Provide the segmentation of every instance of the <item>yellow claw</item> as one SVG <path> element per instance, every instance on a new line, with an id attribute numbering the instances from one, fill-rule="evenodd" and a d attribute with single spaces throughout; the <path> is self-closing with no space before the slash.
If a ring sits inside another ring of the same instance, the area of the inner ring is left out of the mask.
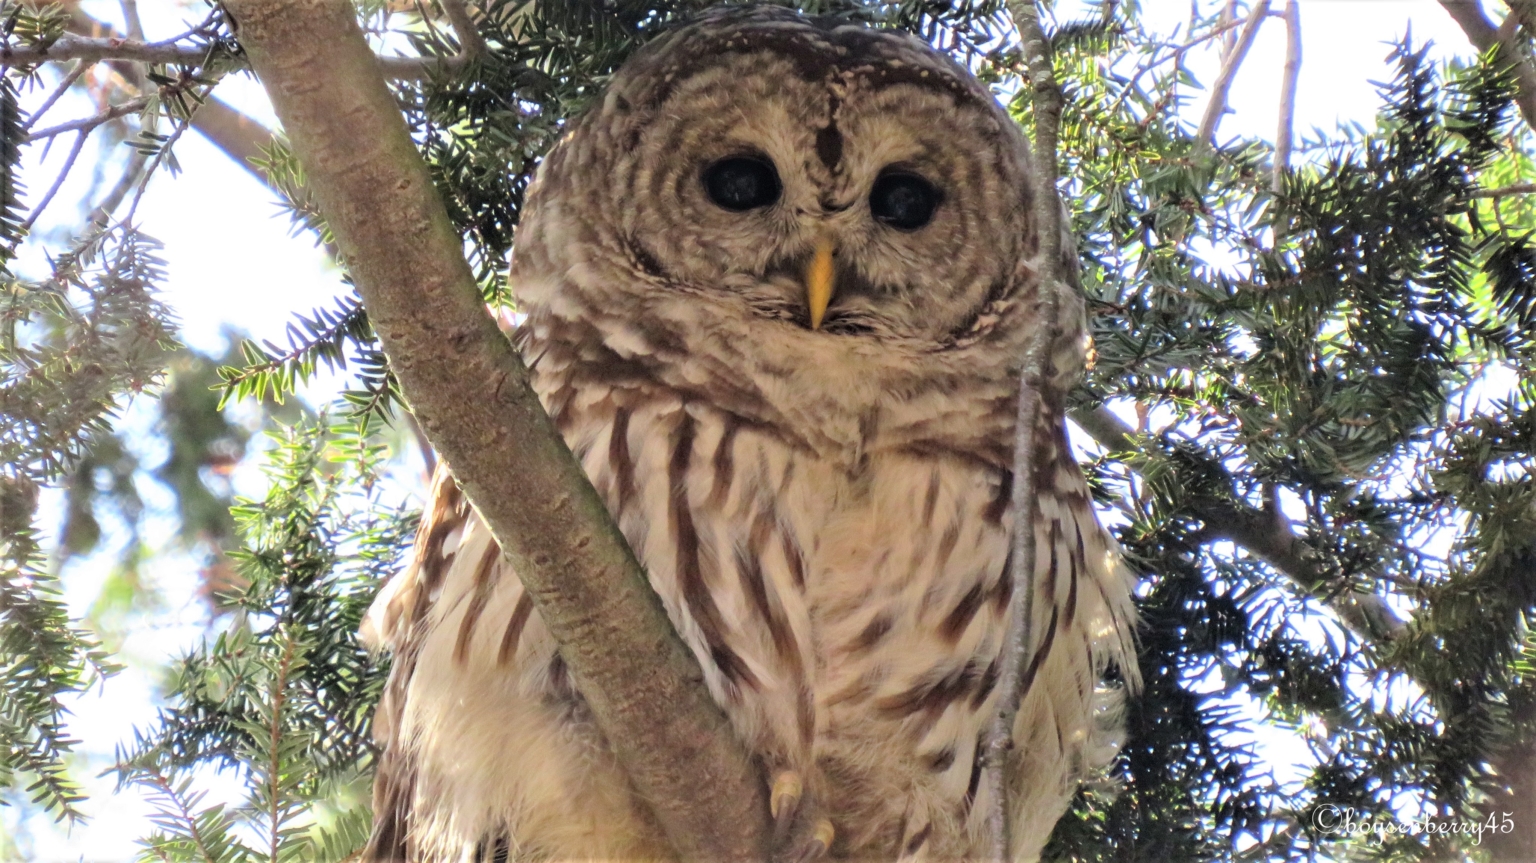
<path id="1" fill-rule="evenodd" d="M 812 832 L 812 843 L 807 859 L 815 859 L 825 855 L 830 848 L 835 836 L 835 830 L 830 820 L 824 818 L 817 821 Z"/>
<path id="2" fill-rule="evenodd" d="M 807 297 L 811 328 L 819 329 L 833 293 L 834 287 L 833 244 L 829 238 L 823 237 L 818 242 L 806 273 Z"/>
<path id="3" fill-rule="evenodd" d="M 779 822 L 792 815 L 803 792 L 803 783 L 799 774 L 791 770 L 783 770 L 776 774 L 773 781 L 770 798 L 770 812 L 775 821 Z"/>

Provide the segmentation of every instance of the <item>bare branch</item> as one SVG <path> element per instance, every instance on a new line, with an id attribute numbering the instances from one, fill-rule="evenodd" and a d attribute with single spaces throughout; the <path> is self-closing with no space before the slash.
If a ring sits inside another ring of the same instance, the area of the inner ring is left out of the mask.
<path id="1" fill-rule="evenodd" d="M 1489 189 L 1479 189 L 1471 192 L 1466 196 L 1470 199 L 1485 198 L 1491 198 L 1496 199 L 1516 195 L 1536 193 L 1536 184 L 1530 183 L 1524 183 Z"/>
<path id="2" fill-rule="evenodd" d="M 990 860 L 1009 860 L 1012 840 L 1008 816 L 1005 769 L 1022 693 L 1022 673 L 1026 656 L 1034 651 L 1032 627 L 1036 549 L 1033 525 L 1038 515 L 1035 482 L 1036 432 L 1042 427 L 1042 398 L 1051 346 L 1055 343 L 1059 292 L 1066 289 L 1061 270 L 1062 242 L 1062 206 L 1056 186 L 1058 176 L 1057 143 L 1064 96 L 1053 74 L 1051 44 L 1041 28 L 1036 0 L 1009 0 L 1008 7 L 1019 34 L 1033 96 L 1035 194 L 1032 208 L 1038 242 L 1037 271 L 1039 275 L 1036 320 L 1043 322 L 1027 347 L 1021 372 L 1016 420 L 1012 501 L 1014 528 L 1011 539 L 1013 584 L 1022 586 L 1011 595 L 1011 622 L 1000 655 L 998 709 L 986 732 L 984 766 L 992 805 L 987 817 Z"/>
<path id="3" fill-rule="evenodd" d="M 767 802 L 762 779 L 705 687 L 699 665 L 677 634 L 610 515 L 539 403 L 525 366 L 485 309 L 461 244 L 347 0 L 227 0 L 253 67 L 261 79 L 342 250 L 394 371 L 425 431 L 485 520 L 535 602 L 600 730 L 681 858 L 717 861 L 763 859 L 767 849 Z"/>
<path id="4" fill-rule="evenodd" d="M 1260 26 L 1268 15 L 1270 0 L 1257 0 L 1230 51 L 1226 53 L 1218 76 L 1212 87 L 1210 98 L 1195 136 L 1195 153 L 1207 152 L 1212 146 L 1215 133 L 1221 118 L 1227 111 L 1230 88 L 1238 70 L 1249 50 Z"/>
<path id="5" fill-rule="evenodd" d="M 53 183 L 44 196 L 32 210 L 22 225 L 23 232 L 29 231 L 56 195 L 77 159 L 89 132 L 79 131 L 64 164 Z"/>
<path id="6" fill-rule="evenodd" d="M 1521 56 L 1514 41 L 1513 28 L 1495 27 L 1486 15 L 1478 0 L 1439 0 L 1441 6 L 1461 28 L 1468 39 L 1481 53 L 1498 46 L 1500 57 L 1512 64 L 1516 78 L 1517 95 L 1515 101 L 1528 126 L 1536 130 L 1536 70 L 1529 61 Z M 1514 10 L 1505 23 L 1518 22 L 1521 3 L 1512 3 Z"/>
<path id="7" fill-rule="evenodd" d="M 64 123 L 29 134 L 22 143 L 32 143 L 72 131 L 90 132 L 102 124 L 111 120 L 141 111 L 148 105 L 149 98 L 141 96 L 127 102 L 111 106 L 92 116 Z"/>
<path id="8" fill-rule="evenodd" d="M 64 76 L 54 90 L 36 110 L 31 114 L 23 128 L 30 129 L 57 101 L 92 65 L 86 61 L 82 60 L 77 62 L 76 66 Z"/>
<path id="9" fill-rule="evenodd" d="M 202 67 L 212 60 L 215 49 L 205 46 L 140 42 L 132 39 L 102 38 L 66 35 L 45 48 L 11 47 L 0 49 L 0 66 L 29 66 L 47 62 L 82 60 L 88 62 L 111 61 L 130 61 L 142 63 Z M 384 75 L 393 80 L 422 80 L 439 71 L 454 71 L 465 62 L 462 56 L 444 58 L 380 57 L 374 58 Z M 245 60 L 229 56 L 225 61 L 233 68 L 245 68 Z"/>
<path id="10" fill-rule="evenodd" d="M 1296 96 L 1302 57 L 1301 28 L 1299 10 L 1299 0 L 1287 0 L 1284 14 L 1287 42 L 1279 110 L 1279 118 L 1275 144 L 1272 189 L 1278 195 L 1283 189 L 1284 174 L 1289 170 L 1290 158 L 1293 145 Z"/>
<path id="11" fill-rule="evenodd" d="M 1347 593 L 1339 595 L 1319 595 L 1318 589 L 1327 579 L 1327 573 L 1318 565 L 1312 552 L 1276 515 L 1241 503 L 1201 497 L 1193 501 L 1192 510 L 1206 523 L 1206 537 L 1231 541 L 1263 560 L 1291 581 L 1302 594 L 1316 598 L 1328 605 L 1350 629 L 1371 641 L 1378 642 L 1390 640 L 1402 632 L 1406 624 L 1380 597 L 1369 593 Z M 1151 462 L 1135 443 L 1133 429 L 1105 407 L 1073 411 L 1070 418 L 1109 451 L 1132 454 L 1124 462 L 1133 469 L 1142 470 Z M 1230 481 L 1230 475 L 1217 463 L 1208 467 Z"/>
<path id="12" fill-rule="evenodd" d="M 461 52 L 466 60 L 484 55 L 488 48 L 463 0 L 440 0 L 443 9 L 452 24 L 461 46 Z"/>

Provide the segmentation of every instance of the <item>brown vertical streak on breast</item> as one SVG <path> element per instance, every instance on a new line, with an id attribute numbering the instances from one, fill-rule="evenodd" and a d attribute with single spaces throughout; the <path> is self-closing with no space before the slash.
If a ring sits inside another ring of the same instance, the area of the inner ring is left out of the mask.
<path id="1" fill-rule="evenodd" d="M 985 592 L 979 580 L 967 592 L 941 623 L 939 629 L 940 636 L 952 646 L 956 644 L 985 599 Z"/>
<path id="2" fill-rule="evenodd" d="M 522 632 L 531 613 L 532 607 L 531 598 L 525 589 L 519 597 L 514 607 L 513 613 L 504 632 L 498 649 L 497 658 L 498 665 L 507 665 L 515 655 Z"/>
<path id="3" fill-rule="evenodd" d="M 973 748 L 973 763 L 962 805 L 962 814 L 968 814 L 973 807 L 983 767 L 983 748 L 979 743 Z"/>
<path id="4" fill-rule="evenodd" d="M 941 482 L 940 473 L 936 467 L 931 473 L 924 501 L 921 522 L 924 527 L 931 525 L 935 511 Z"/>
<path id="5" fill-rule="evenodd" d="M 1069 582 L 1067 599 L 1063 615 L 1063 627 L 1071 627 L 1074 621 L 1078 597 L 1080 571 L 1086 560 L 1086 555 L 1080 527 L 1074 522 L 1073 528 L 1076 540 L 1075 549 L 1069 550 L 1068 557 Z"/>
<path id="6" fill-rule="evenodd" d="M 791 576 L 797 588 L 804 590 L 806 576 L 803 552 L 789 530 L 781 528 L 780 533 L 784 556 L 789 567 Z"/>
<path id="7" fill-rule="evenodd" d="M 874 706 L 891 717 L 898 717 L 920 712 L 940 713 L 952 703 L 969 695 L 973 684 L 979 680 L 980 672 L 973 659 L 964 664 L 941 675 L 927 674 L 907 689 L 899 693 L 879 699 Z"/>
<path id="8" fill-rule="evenodd" d="M 635 491 L 634 463 L 628 447 L 628 428 L 631 411 L 626 407 L 620 406 L 615 411 L 610 433 L 608 459 L 615 478 L 615 493 L 616 497 L 614 515 L 617 516 L 623 512 L 634 495 Z"/>
<path id="9" fill-rule="evenodd" d="M 1011 502 L 1013 475 L 1011 471 L 1001 471 L 999 477 L 999 483 L 993 498 L 983 513 L 985 520 L 991 525 L 999 525 Z"/>
<path id="10" fill-rule="evenodd" d="M 941 536 L 932 570 L 936 575 L 942 573 L 958 542 L 961 530 L 961 522 L 957 520 L 949 525 Z"/>
<path id="11" fill-rule="evenodd" d="M 694 419 L 684 410 L 676 432 L 668 473 L 670 497 L 669 516 L 672 537 L 676 550 L 676 572 L 685 603 L 704 637 L 709 654 L 723 675 L 733 683 L 757 688 L 760 684 L 745 663 L 728 645 L 725 638 L 725 628 L 717 607 L 704 581 L 699 546 L 699 539 L 687 498 L 688 477 L 696 428 Z"/>
<path id="12" fill-rule="evenodd" d="M 848 656 L 852 657 L 867 651 L 882 640 L 892 630 L 893 622 L 889 615 L 880 614 L 873 619 L 847 647 Z"/>
<path id="13" fill-rule="evenodd" d="M 1014 586 L 1014 581 L 1012 572 L 1013 550 L 1011 544 L 1005 558 L 997 581 L 994 588 L 992 596 L 994 611 L 999 617 L 1007 613 Z"/>
<path id="14" fill-rule="evenodd" d="M 788 623 L 770 602 L 762 569 L 762 554 L 773 528 L 772 513 L 760 513 L 754 521 L 750 533 L 747 548 L 737 548 L 735 556 L 736 565 L 754 607 L 767 626 L 776 650 L 788 665 L 797 683 L 803 676 L 803 660 Z"/>
<path id="15" fill-rule="evenodd" d="M 1040 667 L 1049 655 L 1056 632 L 1058 623 L 1058 616 L 1057 609 L 1052 608 L 1051 615 L 1045 632 L 1038 648 L 1031 657 L 1020 686 L 1019 696 L 1021 700 L 1027 696 Z"/>
<path id="16" fill-rule="evenodd" d="M 734 479 L 734 442 L 741 421 L 735 414 L 726 414 L 720 440 L 717 446 L 712 460 L 713 478 L 711 490 L 706 505 L 713 509 L 718 509 L 724 506 Z"/>
<path id="17" fill-rule="evenodd" d="M 973 710 L 981 707 L 993 690 L 999 677 L 999 668 L 998 659 L 994 658 L 983 672 L 975 692 L 971 697 L 970 706 Z"/>
<path id="18" fill-rule="evenodd" d="M 908 856 L 915 855 L 918 850 L 922 847 L 929 837 L 932 829 L 932 824 L 929 823 L 911 837 L 904 850 L 904 854 Z"/>
<path id="19" fill-rule="evenodd" d="M 556 427 L 563 435 L 568 432 L 574 423 L 575 417 L 574 412 L 570 410 L 571 405 L 575 398 L 576 391 L 573 387 L 565 386 L 550 396 L 550 416 Z"/>
<path id="20" fill-rule="evenodd" d="M 473 594 L 457 633 L 453 655 L 453 661 L 461 665 L 466 661 L 468 648 L 477 622 L 494 591 L 495 585 L 490 576 L 493 568 L 501 556 L 501 549 L 493 539 L 488 544 L 479 561 L 473 577 Z"/>

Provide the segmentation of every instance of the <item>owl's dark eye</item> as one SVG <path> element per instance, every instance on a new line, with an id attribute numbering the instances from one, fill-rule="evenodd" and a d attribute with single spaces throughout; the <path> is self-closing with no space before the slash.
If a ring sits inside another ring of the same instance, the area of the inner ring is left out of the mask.
<path id="1" fill-rule="evenodd" d="M 882 223 L 903 231 L 914 231 L 929 223 L 940 200 L 940 194 L 934 186 L 922 177 L 909 173 L 894 171 L 882 174 L 876 179 L 870 194 L 870 206 L 873 217 Z"/>
<path id="2" fill-rule="evenodd" d="M 766 206 L 778 201 L 781 193 L 781 185 L 774 167 L 768 160 L 757 157 L 738 156 L 722 159 L 708 166 L 703 173 L 704 186 L 710 200 L 724 209 L 739 212 Z"/>

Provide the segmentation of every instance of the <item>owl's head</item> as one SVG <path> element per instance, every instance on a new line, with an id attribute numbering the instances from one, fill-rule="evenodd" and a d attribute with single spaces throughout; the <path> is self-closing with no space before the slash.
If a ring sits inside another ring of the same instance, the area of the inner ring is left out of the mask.
<path id="1" fill-rule="evenodd" d="M 530 314 L 609 320 L 610 347 L 622 354 L 660 356 L 674 348 L 750 370 L 823 366 L 816 374 L 868 379 L 869 386 L 922 389 L 924 369 L 949 380 L 958 366 L 1012 366 L 1033 306 L 1038 238 L 1031 216 L 1031 172 L 1027 139 L 990 93 L 965 69 L 914 36 L 768 7 L 726 7 L 653 41 L 616 72 L 605 94 L 549 154 L 530 191 L 513 258 L 512 283 Z M 910 380 L 891 380 L 899 367 Z"/>

